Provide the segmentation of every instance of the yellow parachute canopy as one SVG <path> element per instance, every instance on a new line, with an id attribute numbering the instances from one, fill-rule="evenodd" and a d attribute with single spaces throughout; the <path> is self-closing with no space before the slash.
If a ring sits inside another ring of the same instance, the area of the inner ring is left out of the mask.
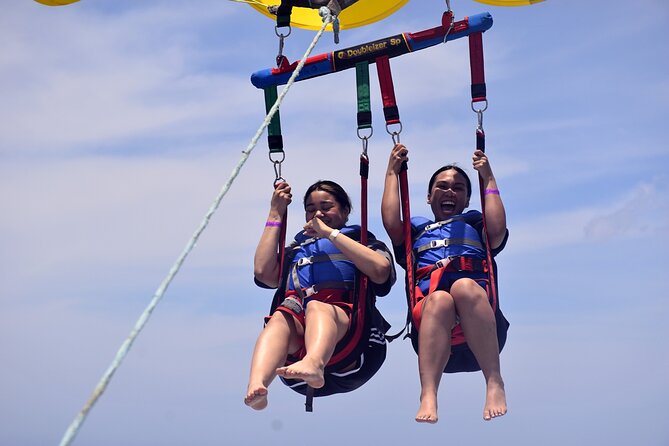
<path id="1" fill-rule="evenodd" d="M 71 4 L 76 2 L 80 0 L 34 0 L 40 3 L 49 6 L 62 6 Z"/>
<path id="2" fill-rule="evenodd" d="M 341 29 L 353 28 L 367 25 L 385 18 L 393 14 L 410 0 L 358 0 L 357 2 L 346 8 L 339 14 L 340 26 Z M 316 30 L 320 29 L 323 23 L 322 19 L 317 9 L 296 7 L 292 9 L 291 20 L 291 25 L 302 28 Z M 254 0 L 248 4 L 258 11 L 271 18 L 276 20 L 276 16 L 268 12 L 267 6 L 278 6 L 281 0 Z M 331 25 L 326 29 L 331 30 Z"/>
<path id="3" fill-rule="evenodd" d="M 482 3 L 495 6 L 525 6 L 530 5 L 544 1 L 545 0 L 473 0 Z"/>

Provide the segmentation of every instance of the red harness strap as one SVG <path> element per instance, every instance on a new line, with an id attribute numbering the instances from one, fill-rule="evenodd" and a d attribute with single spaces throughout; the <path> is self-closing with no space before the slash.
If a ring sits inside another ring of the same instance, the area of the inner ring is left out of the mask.
<path id="1" fill-rule="evenodd" d="M 486 89 L 484 67 L 484 63 L 482 37 L 482 32 L 477 32 L 469 35 L 470 68 L 471 72 L 471 90 L 472 102 L 479 102 L 486 101 Z"/>
<path id="2" fill-rule="evenodd" d="M 486 88 L 484 72 L 484 60 L 483 53 L 482 32 L 469 34 L 470 63 L 471 73 L 471 84 L 472 110 L 477 113 L 478 119 L 478 124 L 476 130 L 476 148 L 481 151 L 485 152 L 485 133 L 483 129 L 483 113 L 487 108 Z M 482 178 L 479 174 L 479 181 L 480 197 L 483 219 L 483 231 L 485 239 L 486 253 L 487 264 L 491 266 L 488 271 L 490 285 L 489 292 L 494 310 L 497 308 L 498 299 L 494 268 L 493 269 L 492 255 L 487 230 L 485 206 L 485 186 Z M 477 109 L 473 105 L 478 102 L 485 102 L 481 108 Z"/>
<path id="3" fill-rule="evenodd" d="M 377 70 L 383 103 L 383 110 L 387 126 L 393 124 L 399 124 L 400 122 L 399 111 L 396 102 L 392 77 L 389 60 L 389 56 L 383 56 L 376 59 Z"/>
<path id="4" fill-rule="evenodd" d="M 414 288 L 414 271 L 412 247 L 410 215 L 410 203 L 408 185 L 407 169 L 407 164 L 403 163 L 399 176 L 399 181 L 404 243 L 405 247 L 406 265 L 408 288 L 408 302 L 411 309 L 416 303 Z M 386 121 L 386 126 L 394 124 L 401 124 L 399 117 L 399 111 L 396 102 L 392 77 L 389 60 L 387 56 L 383 56 L 376 59 L 377 68 L 384 108 L 384 114 Z M 391 133 L 394 142 L 399 142 L 399 138 L 395 139 L 400 133 Z"/>

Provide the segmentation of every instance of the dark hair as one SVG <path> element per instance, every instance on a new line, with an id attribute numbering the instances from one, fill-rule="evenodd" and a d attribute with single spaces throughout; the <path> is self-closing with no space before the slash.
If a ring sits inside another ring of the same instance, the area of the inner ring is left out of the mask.
<path id="1" fill-rule="evenodd" d="M 345 190 L 338 184 L 332 181 L 326 180 L 319 180 L 310 186 L 305 193 L 303 201 L 304 206 L 306 209 L 306 203 L 309 196 L 313 191 L 323 191 L 328 193 L 334 197 L 336 201 L 342 209 L 349 213 L 351 212 L 352 208 L 351 200 Z"/>
<path id="2" fill-rule="evenodd" d="M 431 177 L 429 181 L 428 190 L 428 194 L 431 194 L 431 191 L 437 176 L 442 172 L 449 170 L 455 170 L 462 175 L 465 179 L 466 184 L 467 188 L 467 197 L 470 198 L 472 190 L 472 185 L 468 175 L 463 169 L 458 166 L 453 164 L 449 164 L 442 167 L 435 171 Z"/>

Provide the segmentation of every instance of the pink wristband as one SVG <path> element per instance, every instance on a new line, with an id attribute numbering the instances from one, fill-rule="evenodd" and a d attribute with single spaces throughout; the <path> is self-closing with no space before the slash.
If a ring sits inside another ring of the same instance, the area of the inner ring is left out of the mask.
<path id="1" fill-rule="evenodd" d="M 275 221 L 269 220 L 265 222 L 265 227 L 281 227 L 282 224 L 281 221 Z"/>
<path id="2" fill-rule="evenodd" d="M 485 189 L 484 194 L 485 195 L 500 195 L 500 191 L 498 189 L 494 188 L 495 189 Z"/>

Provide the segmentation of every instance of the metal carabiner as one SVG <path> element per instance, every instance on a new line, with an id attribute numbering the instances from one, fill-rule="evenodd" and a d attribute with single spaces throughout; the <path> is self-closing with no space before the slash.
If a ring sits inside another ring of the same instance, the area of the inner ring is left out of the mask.
<path id="1" fill-rule="evenodd" d="M 284 35 L 284 34 L 279 32 L 279 27 L 275 25 L 275 33 L 279 38 L 279 49 L 278 53 L 276 57 L 276 61 L 277 67 L 282 68 L 285 59 L 286 63 L 288 61 L 283 54 L 284 46 L 284 39 L 291 34 L 291 28 L 292 27 L 288 26 L 288 33 Z"/>
<path id="2" fill-rule="evenodd" d="M 481 113 L 486 111 L 488 107 L 488 103 L 487 99 L 482 100 L 484 101 L 472 101 L 471 104 L 471 108 L 474 112 L 479 113 Z M 483 102 L 484 104 L 483 108 L 477 108 L 473 105 L 478 102 Z"/>
<path id="3" fill-rule="evenodd" d="M 477 114 L 477 131 L 483 131 L 483 114 L 484 110 L 478 110 L 474 112 L 478 113 Z"/>
<path id="4" fill-rule="evenodd" d="M 370 132 L 369 135 L 363 135 L 361 134 L 361 130 L 359 127 L 357 130 L 357 134 L 358 138 L 362 141 L 362 148 L 363 146 L 362 154 L 367 158 L 368 158 L 367 154 L 368 150 L 368 143 L 373 134 L 373 128 L 369 127 Z"/>
<path id="5" fill-rule="evenodd" d="M 282 164 L 285 159 L 285 152 L 281 151 L 281 158 L 276 160 L 272 158 L 272 152 L 269 153 L 269 159 L 273 164 L 275 175 L 274 186 L 281 182 L 286 182 L 282 175 Z M 274 152 L 277 153 L 279 152 Z"/>
<path id="6" fill-rule="evenodd" d="M 391 131 L 390 128 L 391 125 L 386 124 L 386 129 L 387 133 L 391 135 L 394 144 L 399 144 L 400 142 L 400 134 L 402 131 L 402 123 L 398 121 L 397 124 L 399 125 L 399 129 L 396 131 Z"/>

